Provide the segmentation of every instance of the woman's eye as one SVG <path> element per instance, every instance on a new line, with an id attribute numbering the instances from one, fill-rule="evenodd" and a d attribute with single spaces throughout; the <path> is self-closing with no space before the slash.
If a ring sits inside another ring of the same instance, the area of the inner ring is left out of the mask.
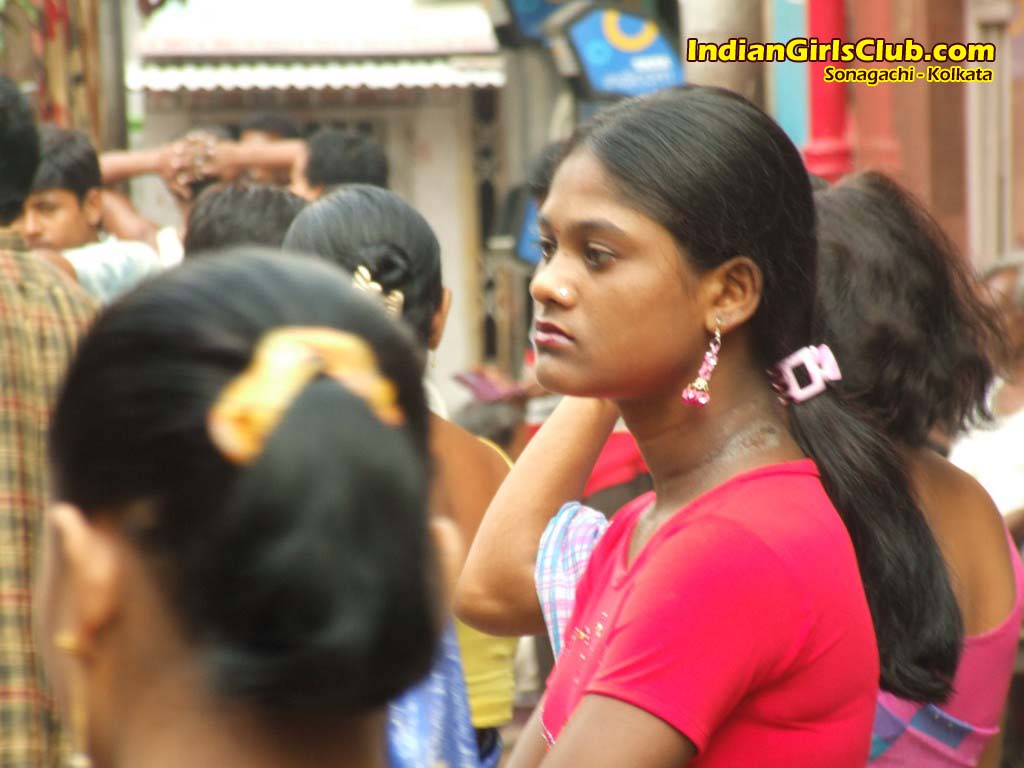
<path id="1" fill-rule="evenodd" d="M 541 238 L 538 242 L 542 257 L 545 262 L 549 261 L 554 255 L 557 247 L 553 240 L 546 238 Z"/>
<path id="2" fill-rule="evenodd" d="M 584 259 L 588 266 L 596 268 L 604 266 L 614 260 L 615 256 L 610 252 L 602 249 L 591 247 L 587 247 L 584 251 Z"/>

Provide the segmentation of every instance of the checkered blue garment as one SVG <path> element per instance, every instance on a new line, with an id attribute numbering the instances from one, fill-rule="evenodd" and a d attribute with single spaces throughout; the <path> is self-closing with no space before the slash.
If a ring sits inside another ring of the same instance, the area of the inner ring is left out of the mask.
<path id="1" fill-rule="evenodd" d="M 584 573 L 593 551 L 609 524 L 603 513 L 574 501 L 564 505 L 548 524 L 541 538 L 535 569 L 535 583 L 555 659 L 560 655 L 564 632 L 573 611 L 577 584 Z"/>
<path id="2" fill-rule="evenodd" d="M 880 692 L 878 696 L 869 761 L 871 765 L 914 766 L 975 766 L 985 746 L 998 729 L 983 729 L 958 720 L 934 705 L 924 705 L 903 700 L 891 694 Z"/>

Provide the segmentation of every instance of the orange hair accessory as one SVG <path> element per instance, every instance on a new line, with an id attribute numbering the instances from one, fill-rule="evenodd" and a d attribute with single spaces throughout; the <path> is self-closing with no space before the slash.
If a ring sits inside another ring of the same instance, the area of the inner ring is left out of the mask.
<path id="1" fill-rule="evenodd" d="M 224 388 L 208 415 L 208 428 L 212 441 L 226 458 L 235 463 L 244 465 L 253 462 L 262 450 L 266 440 L 300 392 L 316 377 L 322 375 L 332 378 L 347 390 L 362 399 L 381 422 L 394 426 L 403 425 L 405 418 L 397 403 L 397 389 L 393 383 L 381 375 L 374 352 L 364 340 L 352 334 L 328 328 L 312 327 L 290 327 L 273 331 L 265 335 L 257 345 L 250 366 Z"/>

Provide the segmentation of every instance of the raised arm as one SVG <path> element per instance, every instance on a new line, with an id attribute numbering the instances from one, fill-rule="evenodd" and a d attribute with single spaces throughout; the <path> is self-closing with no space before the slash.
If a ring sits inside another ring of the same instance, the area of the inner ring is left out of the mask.
<path id="1" fill-rule="evenodd" d="M 185 199 L 189 197 L 188 183 L 199 177 L 197 167 L 199 148 L 212 146 L 213 140 L 199 134 L 154 148 L 129 150 L 115 150 L 104 152 L 99 156 L 101 174 L 104 185 L 110 185 L 129 180 L 136 177 L 153 174 L 159 176 L 175 196 Z"/>
<path id="2" fill-rule="evenodd" d="M 102 220 L 104 229 L 119 239 L 143 242 L 157 249 L 157 235 L 160 228 L 154 223 L 140 214 L 128 198 L 122 194 L 113 190 L 105 189 L 102 196 L 103 208 Z"/>
<path id="3" fill-rule="evenodd" d="M 261 143 L 218 142 L 211 152 L 207 162 L 209 166 L 206 170 L 212 175 L 228 177 L 234 177 L 251 167 L 289 168 L 303 151 L 306 143 L 302 140 L 287 139 Z"/>
<path id="4" fill-rule="evenodd" d="M 524 451 L 493 499 L 472 545 L 455 593 L 455 613 L 466 623 L 488 633 L 502 635 L 538 634 L 544 632 L 545 626 L 535 587 L 534 568 L 541 535 L 550 520 L 564 503 L 580 497 L 592 468 L 619 415 L 615 406 L 607 401 L 567 398 L 562 401 Z"/>
<path id="5" fill-rule="evenodd" d="M 175 194 L 187 196 L 187 183 L 207 177 L 232 180 L 250 167 L 286 168 L 291 166 L 304 149 L 303 140 L 282 140 L 259 144 L 242 144 L 231 141 L 222 141 L 213 136 L 200 132 L 195 132 L 182 139 L 157 148 L 137 150 L 121 150 L 105 152 L 99 158 L 104 184 L 112 184 L 142 175 L 155 174 L 161 176 Z"/>
<path id="6" fill-rule="evenodd" d="M 173 172 L 173 151 L 169 145 L 150 149 L 130 150 L 116 150 L 103 152 L 99 157 L 101 172 L 104 184 L 112 184 L 128 180 L 137 176 L 152 174 L 157 174 L 166 177 Z"/>

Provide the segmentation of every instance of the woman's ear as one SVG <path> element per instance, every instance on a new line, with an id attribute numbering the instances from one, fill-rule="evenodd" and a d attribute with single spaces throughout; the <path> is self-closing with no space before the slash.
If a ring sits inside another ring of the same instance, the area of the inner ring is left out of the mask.
<path id="1" fill-rule="evenodd" d="M 441 300 L 440 304 L 435 312 L 431 321 L 430 338 L 429 336 L 428 346 L 431 351 L 436 350 L 441 341 L 446 324 L 452 301 L 452 292 L 447 288 L 443 288 Z"/>
<path id="2" fill-rule="evenodd" d="M 73 606 L 73 613 L 69 620 L 73 625 L 59 628 L 72 633 L 77 638 L 83 654 L 87 655 L 94 646 L 97 636 L 115 620 L 120 611 L 123 591 L 124 553 L 125 542 L 113 526 L 97 523 L 87 518 L 79 508 L 68 504 L 58 504 L 51 511 L 51 522 L 57 534 L 56 556 L 60 559 L 63 576 L 62 583 L 69 593 L 65 598 L 68 605 Z"/>
<path id="3" fill-rule="evenodd" d="M 738 256 L 728 260 L 702 277 L 703 287 L 706 298 L 707 313 L 705 324 L 708 331 L 713 332 L 718 325 L 724 334 L 746 323 L 755 313 L 760 303 L 763 286 L 763 274 L 758 265 L 747 256 Z"/>

